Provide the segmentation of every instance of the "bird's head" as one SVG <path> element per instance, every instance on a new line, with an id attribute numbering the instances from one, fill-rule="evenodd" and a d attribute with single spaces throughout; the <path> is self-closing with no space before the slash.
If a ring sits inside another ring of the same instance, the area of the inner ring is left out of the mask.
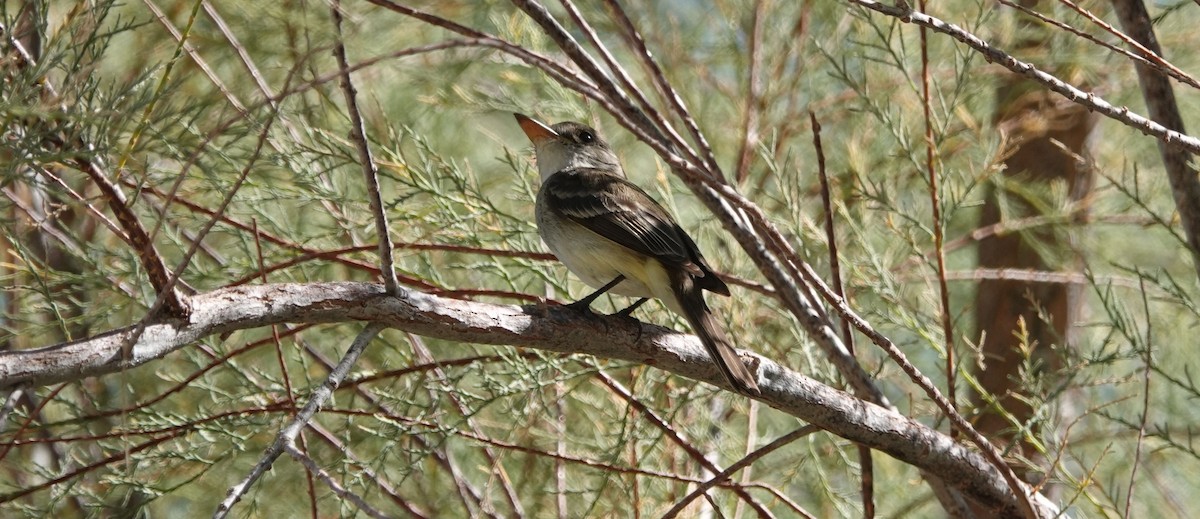
<path id="1" fill-rule="evenodd" d="M 534 145 L 539 174 L 543 181 L 551 175 L 566 169 L 581 167 L 601 168 L 613 174 L 624 176 L 616 156 L 608 145 L 594 129 L 576 122 L 561 122 L 550 126 L 522 114 L 514 114 L 520 126 Z"/>

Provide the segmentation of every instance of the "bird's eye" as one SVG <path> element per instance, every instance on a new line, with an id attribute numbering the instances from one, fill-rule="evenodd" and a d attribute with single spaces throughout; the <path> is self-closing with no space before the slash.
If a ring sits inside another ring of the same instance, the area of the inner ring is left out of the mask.
<path id="1" fill-rule="evenodd" d="M 584 144 L 589 144 L 595 141 L 596 139 L 595 135 L 588 131 L 584 130 L 579 132 L 578 137 L 579 141 Z"/>

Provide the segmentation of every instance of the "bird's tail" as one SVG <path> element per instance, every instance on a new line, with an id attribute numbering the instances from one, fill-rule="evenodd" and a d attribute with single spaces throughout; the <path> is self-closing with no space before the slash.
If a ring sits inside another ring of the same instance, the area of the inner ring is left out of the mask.
<path id="1" fill-rule="evenodd" d="M 701 289 L 696 284 L 692 274 L 680 269 L 670 274 L 675 278 L 671 283 L 680 311 L 701 341 L 720 370 L 732 386 L 740 392 L 755 396 L 761 393 L 754 376 L 742 361 L 720 325 L 705 303 Z"/>

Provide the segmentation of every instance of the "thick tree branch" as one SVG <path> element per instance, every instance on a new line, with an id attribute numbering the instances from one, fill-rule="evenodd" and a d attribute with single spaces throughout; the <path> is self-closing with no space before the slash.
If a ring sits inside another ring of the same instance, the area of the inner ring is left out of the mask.
<path id="1" fill-rule="evenodd" d="M 696 338 L 653 325 L 634 323 L 625 318 L 591 318 L 562 307 L 498 305 L 445 298 L 414 291 L 400 297 L 388 297 L 380 284 L 346 283 L 280 284 L 234 287 L 193 296 L 189 302 L 193 311 L 187 320 L 165 317 L 151 323 L 133 346 L 132 355 L 123 358 L 119 348 L 134 330 L 131 326 L 87 339 L 39 349 L 0 353 L 0 387 L 49 384 L 133 368 L 212 335 L 284 323 L 326 323 L 373 320 L 413 334 L 461 342 L 523 346 L 564 353 L 579 353 L 648 364 L 688 378 L 724 387 L 726 383 Z M 839 436 L 871 447 L 940 477 L 984 505 L 1017 513 L 1017 500 L 1002 477 L 982 456 L 936 431 L 902 415 L 841 392 L 762 357 L 753 356 L 763 391 L 761 401 Z M 1038 494 L 1034 496 L 1039 516 L 1052 517 L 1056 508 Z"/>

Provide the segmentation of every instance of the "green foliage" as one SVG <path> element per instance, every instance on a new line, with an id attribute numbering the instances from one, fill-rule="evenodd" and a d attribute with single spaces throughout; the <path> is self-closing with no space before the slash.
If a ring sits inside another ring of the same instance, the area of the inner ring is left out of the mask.
<path id="1" fill-rule="evenodd" d="M 1121 515 L 1144 413 L 1145 437 L 1132 516 L 1184 516 L 1197 505 L 1190 478 L 1200 467 L 1195 439 L 1197 283 L 1153 139 L 1108 121 L 1093 144 L 1099 176 L 1087 223 L 1071 217 L 1067 189 L 1000 177 L 1003 136 L 992 125 L 1000 70 L 945 36 L 930 34 L 931 99 L 942 221 L 932 222 L 922 109 L 920 44 L 915 27 L 841 3 L 764 2 L 756 30 L 751 4 L 665 2 L 626 7 L 732 178 L 738 171 L 748 105 L 759 119 L 738 190 L 760 206 L 818 272 L 830 271 L 808 111 L 821 120 L 842 274 L 850 304 L 943 388 L 946 338 L 940 328 L 933 229 L 945 231 L 950 275 L 951 313 L 960 357 L 960 403 L 972 393 L 973 310 L 974 232 L 987 192 L 1045 213 L 1044 227 L 1077 240 L 1076 249 L 1040 248 L 1065 269 L 1081 258 L 1087 289 L 1074 343 L 1048 345 L 1064 362 L 1055 370 L 1023 339 L 1020 397 L 1036 411 L 1035 423 L 1012 423 L 1057 463 L 1049 475 L 1074 515 Z M 169 267 L 174 269 L 245 170 L 246 179 L 180 278 L 198 292 L 249 282 L 377 281 L 374 226 L 331 51 L 337 36 L 325 2 L 211 2 L 219 24 L 201 2 L 98 3 L 44 3 L 37 63 L 3 68 L 0 219 L 1 342 L 11 351 L 43 347 L 138 323 L 156 296 L 136 255 L 115 229 L 106 201 L 74 161 L 96 160 L 122 189 Z M 508 493 L 527 517 L 556 516 L 560 491 L 572 518 L 659 515 L 709 476 L 683 446 L 693 446 L 723 467 L 798 426 L 791 417 L 652 368 L 592 358 L 419 338 L 393 330 L 382 334 L 304 436 L 303 447 L 331 478 L 391 516 L 410 506 L 431 517 L 478 515 L 517 516 Z M 604 111 L 516 58 L 486 46 L 464 46 L 397 57 L 390 54 L 457 38 L 447 31 L 362 2 L 344 2 L 349 61 L 369 64 L 353 73 L 397 248 L 397 275 L 416 290 L 510 304 L 568 300 L 587 292 L 563 267 L 545 258 L 531 218 L 537 175 L 512 111 L 592 122 L 610 139 L 634 180 L 670 207 L 720 271 L 761 284 L 754 265 L 662 162 Z M 210 510 L 246 473 L 362 326 L 345 324 L 242 331 L 210 339 L 128 372 L 31 390 L 0 434 L 0 516 L 192 515 Z M 831 434 L 813 434 L 754 464 L 749 493 L 781 517 L 793 515 L 789 500 L 819 517 L 860 516 L 860 467 L 854 445 Z M 712 300 L 740 345 L 840 388 L 840 377 L 776 299 L 737 287 L 731 299 Z M 362 514 L 291 459 L 282 459 L 247 495 L 234 514 L 279 516 Z M 1052 30 L 1056 52 L 1030 58 L 1141 112 L 1130 63 Z M 537 26 L 506 2 L 425 2 L 422 8 L 566 62 Z M 876 454 L 875 485 L 879 516 L 925 517 L 941 510 L 914 468 Z M 860 338 L 857 353 L 902 413 L 944 430 L 937 411 L 881 351 Z M 1015 42 L 1028 28 L 990 2 L 957 1 L 934 4 L 932 12 L 990 40 Z M 1168 57 L 1185 70 L 1197 70 L 1195 10 L 1166 8 L 1157 26 Z M 603 40 L 648 93 L 655 91 L 604 10 L 580 6 Z M 684 329 L 682 322 L 654 303 L 638 318 Z M 709 492 L 726 516 L 744 506 L 732 491 Z M 1186 120 L 1199 120 L 1197 92 L 1179 87 Z M 4 29 L 20 26 L 18 2 L 6 2 L 0 15 Z M 1079 27 L 1091 27 L 1076 13 L 1058 5 L 1045 13 Z M 188 43 L 182 46 L 146 6 L 156 4 Z M 630 402 L 642 404 L 672 428 L 668 434 Z M 751 67 L 759 74 L 757 98 L 746 101 Z M 597 310 L 621 309 L 629 301 L 605 298 Z M 601 375 L 632 389 L 626 400 Z M 1148 406 L 1142 401 L 1145 370 L 1151 378 Z"/>

